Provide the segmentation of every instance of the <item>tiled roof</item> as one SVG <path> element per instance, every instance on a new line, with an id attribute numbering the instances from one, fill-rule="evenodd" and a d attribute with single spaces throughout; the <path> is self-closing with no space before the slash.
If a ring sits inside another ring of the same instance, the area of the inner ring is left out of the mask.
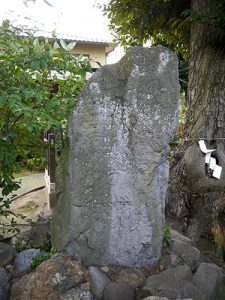
<path id="1" fill-rule="evenodd" d="M 108 46 L 111 44 L 112 40 L 108 39 L 104 39 L 91 37 L 79 36 L 65 34 L 57 33 L 55 35 L 56 40 L 57 39 L 61 39 L 65 40 L 69 42 L 78 42 L 85 43 L 90 44 L 88 43 L 97 44 L 102 44 Z M 44 37 L 53 38 L 52 33 L 45 31 L 46 32 L 41 32 Z M 39 33 L 40 35 L 40 32 Z"/>
<path id="2" fill-rule="evenodd" d="M 81 42 L 89 43 L 106 44 L 110 44 L 112 41 L 104 39 L 95 38 L 91 37 L 92 38 L 88 37 L 80 36 L 75 36 L 64 34 L 59 35 L 61 34 L 57 35 L 55 35 L 59 38 L 61 38 L 67 40 Z"/>

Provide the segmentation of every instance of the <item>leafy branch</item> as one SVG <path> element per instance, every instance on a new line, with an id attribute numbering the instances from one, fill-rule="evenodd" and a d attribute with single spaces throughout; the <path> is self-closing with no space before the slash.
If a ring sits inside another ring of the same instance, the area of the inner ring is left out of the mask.
<path id="1" fill-rule="evenodd" d="M 73 56 L 70 52 L 74 47 L 75 43 L 66 44 L 63 40 L 54 43 L 47 39 L 34 37 L 32 33 L 21 28 L 12 26 L 8 21 L 4 21 L 0 27 L 0 62 L 1 66 L 0 81 L 0 110 L 1 114 L 0 123 L 0 191 L 2 195 L 0 198 L 0 215 L 8 215 L 10 208 L 10 201 L 7 197 L 20 187 L 20 182 L 15 180 L 13 174 L 19 171 L 21 164 L 21 157 L 33 158 L 38 159 L 44 157 L 44 152 L 46 148 L 46 144 L 41 137 L 43 132 L 51 129 L 60 130 L 66 123 L 72 108 L 76 105 L 76 99 L 86 80 L 86 72 L 91 72 L 91 64 L 87 58 Z M 39 145 L 33 149 L 28 145 Z"/>

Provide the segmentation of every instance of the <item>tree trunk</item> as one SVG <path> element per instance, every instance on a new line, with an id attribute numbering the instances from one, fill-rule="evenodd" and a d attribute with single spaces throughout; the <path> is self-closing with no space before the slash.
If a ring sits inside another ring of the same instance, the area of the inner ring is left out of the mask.
<path id="1" fill-rule="evenodd" d="M 185 144 L 181 146 L 177 155 L 179 160 L 171 171 L 170 182 L 168 191 L 167 208 L 167 213 L 169 217 L 174 216 L 183 224 L 183 228 L 193 240 L 197 241 L 201 235 L 205 235 L 215 229 L 218 230 L 218 225 L 222 226 L 222 220 L 225 214 L 225 198 L 224 194 L 225 186 L 225 42 L 220 39 L 216 25 L 213 20 L 205 22 L 192 22 L 191 27 L 190 60 L 189 71 L 188 103 L 189 105 Z M 204 138 L 208 149 L 217 149 L 212 155 L 216 160 L 218 165 L 222 166 L 222 174 L 220 179 L 212 178 L 212 173 L 204 162 L 205 158 L 199 147 L 198 142 L 200 138 Z M 203 15 L 215 11 L 220 11 L 219 0 L 192 0 L 192 9 L 199 15 Z"/>

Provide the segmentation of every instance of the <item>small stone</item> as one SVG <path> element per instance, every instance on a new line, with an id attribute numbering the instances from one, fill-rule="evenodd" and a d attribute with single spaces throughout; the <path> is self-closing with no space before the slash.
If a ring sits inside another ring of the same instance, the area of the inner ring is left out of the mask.
<path id="1" fill-rule="evenodd" d="M 0 267 L 0 299 L 3 300 L 8 300 L 9 298 L 9 291 L 10 287 L 9 282 L 10 276 L 6 270 L 2 267 Z"/>
<path id="2" fill-rule="evenodd" d="M 107 276 L 96 267 L 89 267 L 90 278 L 91 290 L 95 297 L 102 298 L 103 294 L 105 288 L 111 281 Z"/>
<path id="3" fill-rule="evenodd" d="M 187 244 L 191 244 L 191 239 L 187 237 L 172 229 L 171 228 L 170 233 L 172 241 L 177 241 L 182 242 Z"/>
<path id="4" fill-rule="evenodd" d="M 113 282 L 108 285 L 107 286 L 104 291 L 104 300 L 135 300 L 135 289 L 129 286 L 127 283 L 123 282 Z"/>
<path id="5" fill-rule="evenodd" d="M 161 257 L 160 262 L 160 268 L 162 265 L 163 269 L 165 269 L 169 267 L 173 267 L 178 266 L 181 262 L 182 264 L 182 259 L 176 254 L 172 253 L 170 254 L 166 254 Z"/>
<path id="6" fill-rule="evenodd" d="M 16 255 L 17 253 L 15 249 L 11 246 L 5 243 L 0 242 L 0 266 L 4 267 L 5 266 L 9 264 L 13 259 Z"/>
<path id="7" fill-rule="evenodd" d="M 131 268 L 133 269 L 125 269 L 120 272 L 118 276 L 116 281 L 119 282 L 125 282 L 130 286 L 134 288 L 139 288 L 143 283 L 145 279 L 144 275 L 139 269 L 135 269 Z"/>
<path id="8" fill-rule="evenodd" d="M 40 255 L 40 249 L 26 249 L 28 250 L 24 250 L 18 254 L 17 255 L 14 262 L 16 269 L 20 272 L 28 272 L 30 269 L 30 264 L 32 259 L 39 255 Z"/>
<path id="9" fill-rule="evenodd" d="M 100 268 L 100 270 L 106 273 L 107 273 L 111 270 L 108 268 L 110 267 L 104 266 Z"/>

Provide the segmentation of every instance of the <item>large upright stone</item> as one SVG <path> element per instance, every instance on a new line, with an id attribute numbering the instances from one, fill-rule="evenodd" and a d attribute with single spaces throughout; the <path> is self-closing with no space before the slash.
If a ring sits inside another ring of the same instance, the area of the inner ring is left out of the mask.
<path id="1" fill-rule="evenodd" d="M 177 57 L 169 49 L 160 46 L 150 48 L 132 47 L 118 64 L 103 67 L 94 74 L 81 95 L 70 119 L 68 129 L 68 144 L 63 154 L 58 170 L 58 193 L 56 206 L 53 210 L 52 229 L 53 244 L 60 248 L 64 248 L 71 254 L 77 253 L 86 265 L 121 265 L 131 267 L 154 263 L 160 257 L 162 238 L 162 229 L 164 221 L 164 203 L 168 177 L 168 165 L 167 158 L 169 150 L 169 143 L 173 137 L 178 121 L 179 86 Z"/>

